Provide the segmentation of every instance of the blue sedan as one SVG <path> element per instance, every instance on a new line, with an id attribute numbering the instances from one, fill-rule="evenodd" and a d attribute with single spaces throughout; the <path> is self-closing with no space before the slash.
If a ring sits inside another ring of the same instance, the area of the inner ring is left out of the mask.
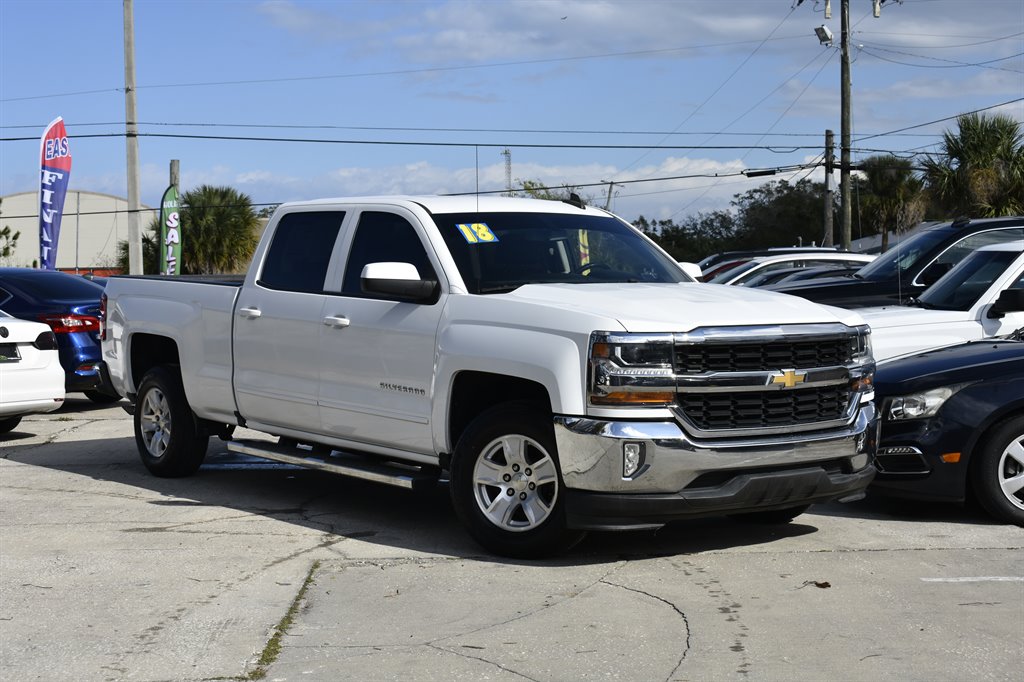
<path id="1" fill-rule="evenodd" d="M 1009 338 L 962 344 L 879 365 L 876 375 L 876 400 L 882 419 L 876 466 L 879 472 L 869 490 L 876 493 L 919 499 L 961 502 L 973 497 L 993 518 L 1024 526 L 1024 342 L 1020 341 L 1024 330 L 1019 330 Z"/>
<path id="2" fill-rule="evenodd" d="M 65 391 L 70 392 L 84 392 L 87 397 L 97 403 L 113 402 L 119 399 L 103 373 L 99 340 L 100 322 L 100 301 L 104 287 L 82 277 L 56 271 L 21 268 L 0 268 L 0 307 L 14 317 L 43 322 L 50 326 L 57 339 L 60 361 L 65 373 Z"/>

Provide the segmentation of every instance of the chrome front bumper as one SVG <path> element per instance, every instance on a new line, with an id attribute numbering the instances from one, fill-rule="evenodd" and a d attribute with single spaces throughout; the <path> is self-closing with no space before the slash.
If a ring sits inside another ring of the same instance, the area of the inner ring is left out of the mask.
<path id="1" fill-rule="evenodd" d="M 848 426 L 821 432 L 798 433 L 768 438 L 703 441 L 691 437 L 675 422 L 631 422 L 569 417 L 555 418 L 555 436 L 566 493 L 569 524 L 579 528 L 623 528 L 656 527 L 676 518 L 766 510 L 860 496 L 874 475 L 873 459 L 877 436 L 877 421 L 873 403 L 865 403 Z M 624 475 L 623 452 L 625 444 L 640 444 L 643 460 L 635 473 Z"/>

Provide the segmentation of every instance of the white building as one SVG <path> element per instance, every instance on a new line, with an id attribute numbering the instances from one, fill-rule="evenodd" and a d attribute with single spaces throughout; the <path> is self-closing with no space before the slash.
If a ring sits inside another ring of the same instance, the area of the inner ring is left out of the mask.
<path id="1" fill-rule="evenodd" d="M 128 239 L 128 199 L 105 194 L 83 191 L 69 190 L 66 197 L 57 249 L 56 268 L 63 271 L 104 274 L 117 266 L 118 243 Z M 31 267 L 38 264 L 40 258 L 39 241 L 39 196 L 37 192 L 24 192 L 4 196 L 0 205 L 0 229 L 9 226 L 13 232 L 20 232 L 13 255 L 0 262 L 0 266 Z M 143 205 L 139 223 L 143 233 L 157 214 L 157 210 Z"/>

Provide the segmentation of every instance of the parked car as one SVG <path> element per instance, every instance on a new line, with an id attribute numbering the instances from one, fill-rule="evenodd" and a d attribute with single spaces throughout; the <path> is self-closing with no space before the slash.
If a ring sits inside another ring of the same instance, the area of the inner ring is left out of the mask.
<path id="1" fill-rule="evenodd" d="M 879 366 L 875 379 L 876 402 L 881 414 L 880 442 L 876 462 L 878 473 L 869 489 L 870 493 L 926 500 L 962 502 L 973 496 L 989 514 L 1002 521 L 1024 526 L 1024 343 L 1024 327 L 1005 339 L 968 343 L 919 354 Z"/>
<path id="2" fill-rule="evenodd" d="M 967 341 L 1003 336 L 1024 324 L 1024 240 L 984 246 L 972 253 L 917 298 L 902 306 L 863 309 L 859 311 L 871 327 L 875 360 L 881 363 L 893 358 L 930 349 L 954 345 Z"/>
<path id="3" fill-rule="evenodd" d="M 747 282 L 746 287 L 761 287 L 777 283 L 802 281 L 829 277 L 850 276 L 861 268 L 861 263 L 851 267 L 839 266 L 799 267 L 768 272 L 758 276 Z"/>
<path id="4" fill-rule="evenodd" d="M 114 402 L 120 399 L 101 370 L 101 354 L 99 342 L 100 320 L 100 298 L 104 292 L 104 287 L 82 277 L 57 271 L 20 268 L 0 268 L 0 307 L 15 317 L 43 322 L 48 325 L 56 336 L 61 364 L 65 373 L 65 391 L 70 392 L 84 392 L 89 399 L 98 403 Z"/>
<path id="5" fill-rule="evenodd" d="M 704 274 L 704 281 L 718 274 L 750 260 L 755 257 L 791 253 L 835 253 L 839 252 L 837 247 L 776 247 L 774 248 L 728 251 L 711 254 L 697 263 Z"/>
<path id="6" fill-rule="evenodd" d="M 0 434 L 5 434 L 16 428 L 25 414 L 50 412 L 59 408 L 65 400 L 64 372 L 60 362 L 56 337 L 48 325 L 39 322 L 17 319 L 0 309 Z"/>
<path id="7" fill-rule="evenodd" d="M 847 267 L 853 265 L 862 267 L 877 258 L 871 255 L 842 252 L 835 253 L 817 253 L 789 254 L 755 257 L 745 263 L 724 271 L 709 279 L 705 276 L 705 281 L 712 283 L 743 286 L 760 275 L 774 271 L 798 267 L 821 267 L 831 265 Z"/>
<path id="8" fill-rule="evenodd" d="M 970 220 L 964 219 L 924 228 L 879 256 L 852 277 L 825 278 L 810 282 L 778 283 L 764 288 L 802 297 L 814 301 L 846 308 L 859 308 L 903 303 L 918 296 L 968 254 L 980 247 L 989 244 L 1024 239 L 1024 216 Z"/>

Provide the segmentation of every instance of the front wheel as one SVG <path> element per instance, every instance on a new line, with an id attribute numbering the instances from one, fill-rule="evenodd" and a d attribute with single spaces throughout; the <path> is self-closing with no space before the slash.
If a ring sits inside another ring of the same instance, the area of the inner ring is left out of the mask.
<path id="1" fill-rule="evenodd" d="M 187 401 L 180 377 L 167 368 L 157 367 L 146 373 L 139 389 L 134 417 L 135 436 L 138 450 L 145 466 L 154 475 L 162 477 L 178 477 L 187 476 L 195 472 L 204 461 L 210 435 L 199 427 Z"/>
<path id="2" fill-rule="evenodd" d="M 972 462 L 972 486 L 978 501 L 989 514 L 1000 521 L 1024 526 L 1024 416 L 1017 416 L 996 424 L 981 442 Z"/>
<path id="3" fill-rule="evenodd" d="M 450 483 L 450 493 L 455 511 L 474 539 L 487 550 L 499 555 L 517 558 L 536 557 L 567 549 L 583 537 L 583 533 L 566 529 L 564 505 L 564 485 L 561 478 L 550 417 L 524 403 L 510 403 L 487 410 L 471 423 L 460 439 L 452 459 Z"/>

